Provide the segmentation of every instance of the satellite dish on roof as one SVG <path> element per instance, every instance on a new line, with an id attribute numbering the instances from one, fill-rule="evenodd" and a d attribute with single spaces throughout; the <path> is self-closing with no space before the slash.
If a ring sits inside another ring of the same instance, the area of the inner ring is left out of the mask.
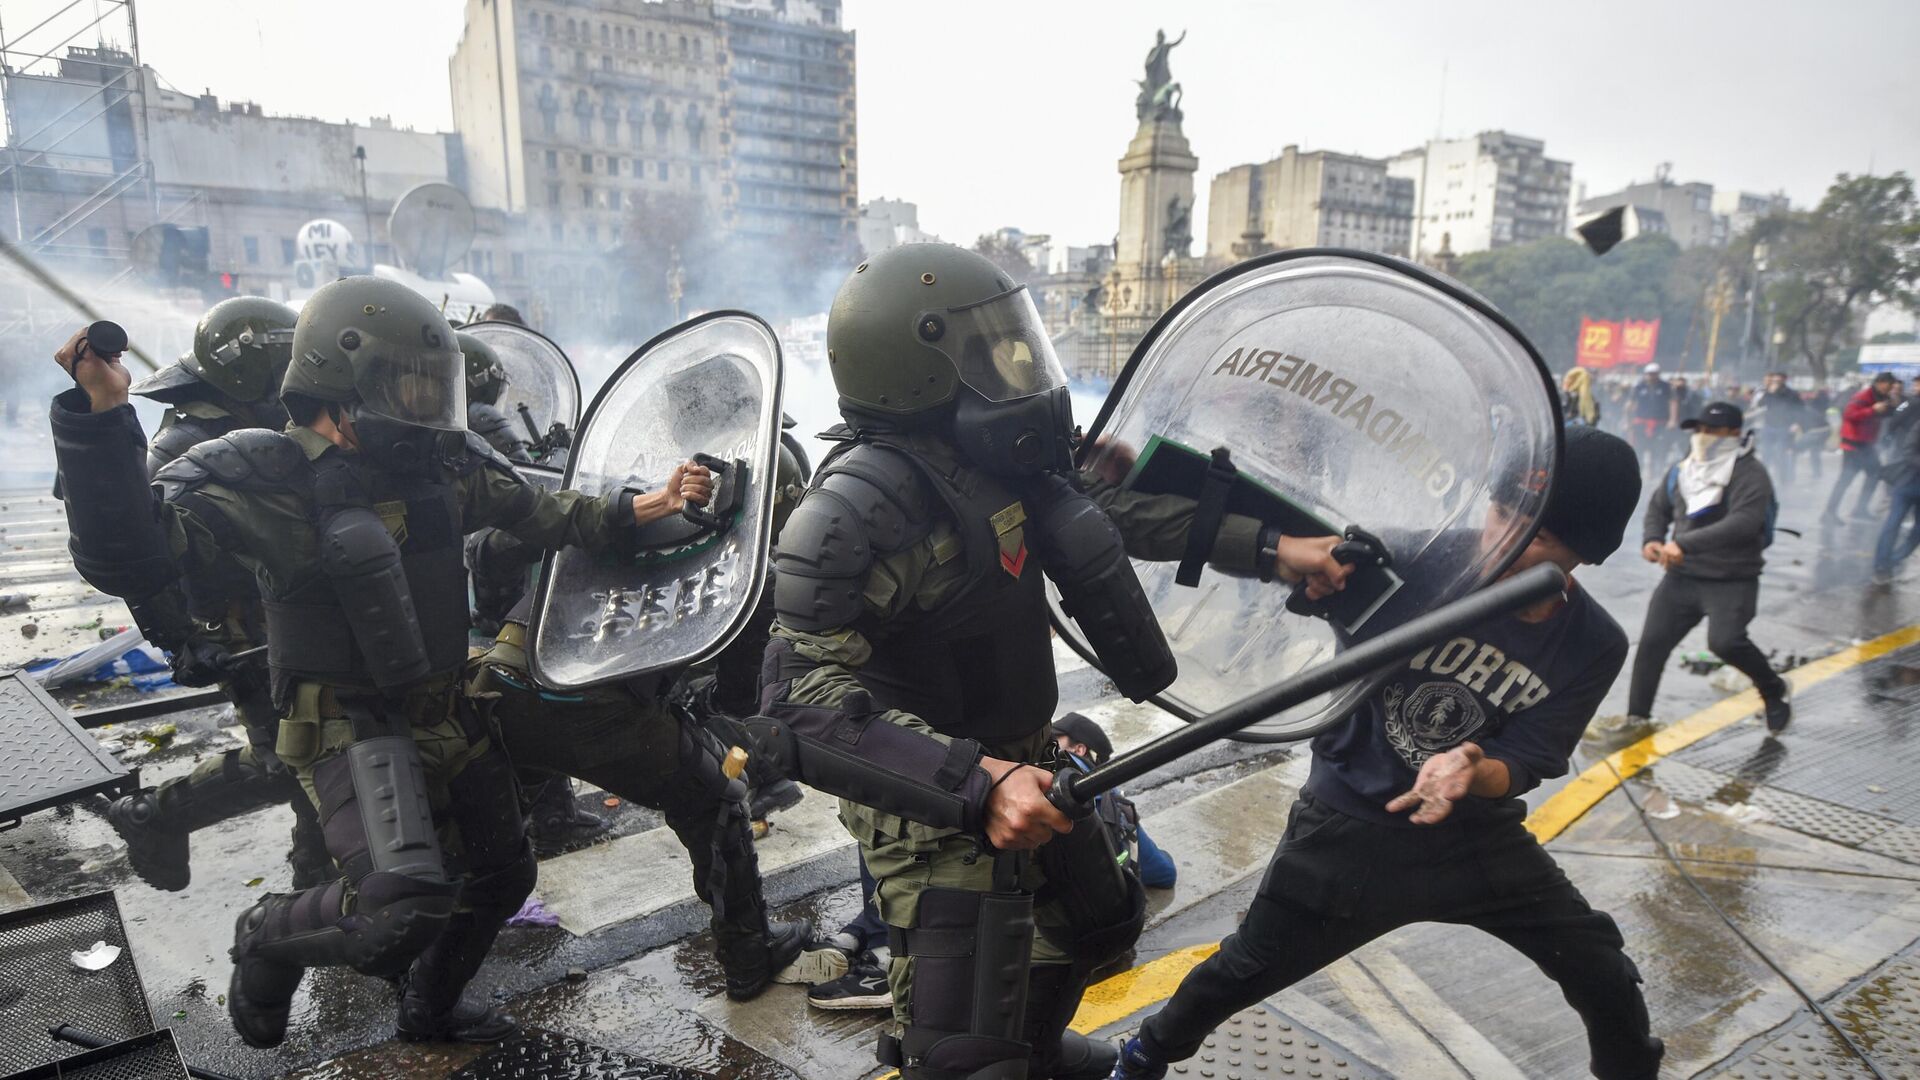
<path id="1" fill-rule="evenodd" d="M 470 249 L 475 233 L 475 216 L 471 202 L 460 190 L 446 183 L 428 182 L 410 189 L 396 202 L 389 220 L 389 231 L 396 252 L 405 267 L 427 278 L 443 278 L 451 264 L 462 258 Z"/>

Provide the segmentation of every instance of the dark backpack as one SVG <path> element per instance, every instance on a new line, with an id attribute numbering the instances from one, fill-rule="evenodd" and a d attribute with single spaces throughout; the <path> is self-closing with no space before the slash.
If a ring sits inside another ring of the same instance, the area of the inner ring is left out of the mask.
<path id="1" fill-rule="evenodd" d="M 1762 550 L 1769 548 L 1775 539 L 1777 521 L 1780 508 L 1780 502 L 1776 493 L 1771 493 L 1764 521 L 1762 539 Z M 1666 478 L 1665 488 L 1670 507 L 1675 505 L 1679 462 L 1671 466 Z M 1721 508 L 1724 513 L 1724 504 Z"/>

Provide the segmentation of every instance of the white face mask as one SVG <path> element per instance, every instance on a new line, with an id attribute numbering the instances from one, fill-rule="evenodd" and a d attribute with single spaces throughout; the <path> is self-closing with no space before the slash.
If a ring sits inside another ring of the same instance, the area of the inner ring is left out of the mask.
<path id="1" fill-rule="evenodd" d="M 1725 452 L 1727 447 L 1738 443 L 1738 437 L 1713 435 L 1696 432 L 1691 435 L 1691 456 L 1696 460 L 1707 461 Z"/>

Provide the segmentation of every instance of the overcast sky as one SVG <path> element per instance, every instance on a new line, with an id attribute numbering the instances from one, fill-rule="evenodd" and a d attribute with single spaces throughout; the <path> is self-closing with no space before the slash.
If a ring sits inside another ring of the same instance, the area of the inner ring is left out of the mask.
<path id="1" fill-rule="evenodd" d="M 1500 128 L 1541 139 L 1596 194 L 1651 175 L 1659 162 L 1672 161 L 1674 178 L 1816 199 L 1837 171 L 1920 172 L 1920 4 L 1910 0 L 1613 0 L 1579 5 L 1528 0 L 1347 0 L 1336 4 L 1224 0 L 847 0 L 845 22 L 858 33 L 861 195 L 917 201 L 923 227 L 960 241 L 1006 224 L 1080 243 L 1109 240 L 1117 228 L 1117 160 L 1134 131 L 1133 87 L 1157 26 L 1189 37 L 1171 56 L 1172 74 L 1185 88 L 1186 133 L 1199 159 L 1197 232 L 1204 234 L 1206 182 L 1228 166 L 1272 156 L 1288 143 L 1385 157 L 1433 136 Z M 343 119 L 383 115 L 420 129 L 451 126 L 445 63 L 461 31 L 461 0 L 141 0 L 142 57 L 177 89 L 261 102 L 269 111 Z M 0 22 L 15 36 L 67 0 L 0 0 Z"/>

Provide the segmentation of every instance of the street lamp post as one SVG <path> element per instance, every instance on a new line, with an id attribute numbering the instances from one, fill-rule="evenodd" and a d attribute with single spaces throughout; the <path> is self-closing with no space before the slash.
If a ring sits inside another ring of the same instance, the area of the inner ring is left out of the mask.
<path id="1" fill-rule="evenodd" d="M 354 155 L 360 176 L 367 262 L 367 272 L 371 274 L 374 263 L 374 241 L 368 190 L 367 157 L 364 145 L 356 145 Z"/>
<path id="2" fill-rule="evenodd" d="M 1740 370 L 1744 376 L 1751 376 L 1748 362 L 1757 305 L 1760 301 L 1764 273 L 1767 268 L 1767 244 L 1759 243 L 1754 246 L 1752 253 L 1752 270 L 1748 283 L 1746 310 L 1742 330 L 1739 356 Z M 1763 363 L 1765 351 L 1763 347 Z"/>

